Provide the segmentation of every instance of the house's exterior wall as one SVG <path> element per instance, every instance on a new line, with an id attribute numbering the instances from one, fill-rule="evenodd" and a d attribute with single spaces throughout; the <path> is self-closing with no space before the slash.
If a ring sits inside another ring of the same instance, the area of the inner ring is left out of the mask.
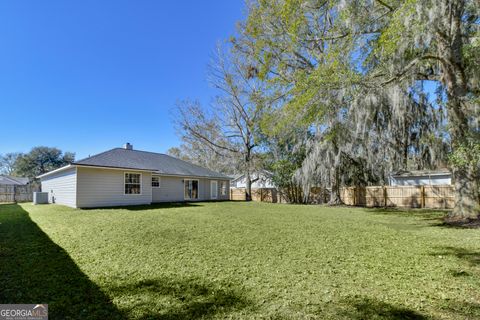
<path id="1" fill-rule="evenodd" d="M 199 197 L 197 201 L 211 200 L 211 196 L 210 181 L 214 180 L 218 181 L 217 185 L 218 189 L 217 194 L 217 200 L 229 200 L 229 182 L 228 180 L 182 177 L 162 176 L 160 178 L 160 188 L 152 188 L 152 202 L 168 202 L 185 201 L 184 196 L 184 179 L 193 179 L 199 181 Z M 227 191 L 225 195 L 221 196 L 221 181 L 225 181 L 227 184 Z"/>
<path id="2" fill-rule="evenodd" d="M 52 174 L 41 179 L 41 188 L 42 192 L 48 192 L 48 199 L 49 203 L 55 203 L 65 205 L 71 207 L 77 207 L 76 190 L 77 192 L 77 178 L 76 167 L 71 168 Z"/>
<path id="3" fill-rule="evenodd" d="M 451 175 L 447 174 L 445 175 L 437 175 L 429 177 L 428 176 L 396 177 L 390 177 L 390 186 L 397 186 L 420 185 L 451 185 Z"/>
<path id="4" fill-rule="evenodd" d="M 179 177 L 175 177 L 161 176 L 160 179 L 160 188 L 152 188 L 152 202 L 165 202 L 184 201 L 183 178 Z M 199 186 L 200 190 L 202 188 Z"/>
<path id="5" fill-rule="evenodd" d="M 77 207 L 81 208 L 94 207 L 100 207 L 151 204 L 152 200 L 151 173 L 132 170 L 104 169 L 77 167 Z M 123 194 L 125 193 L 124 177 L 126 172 L 137 173 L 141 174 L 142 187 L 140 195 Z"/>

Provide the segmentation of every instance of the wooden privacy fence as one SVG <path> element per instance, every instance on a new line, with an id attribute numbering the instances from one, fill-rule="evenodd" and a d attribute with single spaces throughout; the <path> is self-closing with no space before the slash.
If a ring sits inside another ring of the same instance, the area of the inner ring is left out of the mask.
<path id="1" fill-rule="evenodd" d="M 455 198 L 453 185 L 433 185 L 431 186 L 379 186 L 357 187 L 349 187 L 341 188 L 340 193 L 341 199 L 346 205 L 370 207 L 393 207 L 416 208 L 449 209 L 453 208 Z M 286 203 L 285 199 L 280 192 L 273 188 L 262 188 L 258 189 L 252 189 L 252 201 L 275 202 Z M 330 190 L 323 188 L 312 188 L 309 201 L 311 203 L 327 203 L 330 197 Z M 230 200 L 245 200 L 245 188 L 232 188 L 230 192 Z"/>
<path id="2" fill-rule="evenodd" d="M 26 202 L 33 201 L 33 192 L 38 191 L 38 187 L 31 185 L 10 185 L 0 184 L 0 203 L 5 202 L 10 202 L 8 203 L 17 202 Z"/>
<path id="3" fill-rule="evenodd" d="M 276 203 L 286 203 L 285 198 L 282 193 L 275 188 L 252 188 L 252 200 L 254 201 Z M 239 201 L 246 201 L 246 188 L 230 188 L 230 200 Z"/>
<path id="4" fill-rule="evenodd" d="M 357 187 L 349 187 L 341 189 L 341 198 L 344 203 L 348 205 L 371 207 L 395 207 L 418 208 L 449 209 L 454 207 L 455 198 L 453 185 L 426 185 L 424 186 L 379 186 Z"/>

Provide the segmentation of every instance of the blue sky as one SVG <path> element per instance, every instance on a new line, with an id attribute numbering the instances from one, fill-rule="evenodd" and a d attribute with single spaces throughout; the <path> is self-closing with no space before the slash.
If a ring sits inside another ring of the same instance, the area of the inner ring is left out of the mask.
<path id="1" fill-rule="evenodd" d="M 173 1 L 145 0 L 138 1 L 106 0 L 70 1 L 0 0 L 0 129 L 1 133 L 0 154 L 10 152 L 26 152 L 36 145 L 50 146 L 77 153 L 77 159 L 131 142 L 136 149 L 164 152 L 169 148 L 179 144 L 172 122 L 170 112 L 177 100 L 187 98 L 198 99 L 207 106 L 216 92 L 206 82 L 207 65 L 218 42 L 226 39 L 235 32 L 236 22 L 243 19 L 245 13 L 244 0 Z"/>

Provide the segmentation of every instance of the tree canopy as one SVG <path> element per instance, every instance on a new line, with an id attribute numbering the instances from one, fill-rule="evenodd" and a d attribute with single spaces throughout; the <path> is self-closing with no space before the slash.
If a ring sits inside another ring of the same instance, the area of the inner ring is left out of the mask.
<path id="1" fill-rule="evenodd" d="M 280 91 L 286 96 L 285 103 L 278 108 L 276 114 L 285 120 L 277 121 L 280 128 L 294 124 L 311 128 L 315 135 L 299 174 L 307 188 L 314 180 L 331 185 L 334 192 L 342 184 L 382 181 L 391 170 L 414 168 L 436 168 L 447 164 L 447 155 L 453 151 L 453 159 L 463 158 L 460 151 L 467 142 L 473 151 L 479 143 L 479 44 L 479 1 L 422 0 L 390 1 L 322 1 L 300 0 L 268 1 L 259 0 L 251 3 L 247 20 L 243 25 L 240 36 L 233 40 L 238 51 L 255 57 L 261 78 L 272 86 L 269 92 Z M 469 165 L 457 166 L 458 161 L 449 163 L 453 171 L 457 192 L 456 217 L 476 216 L 478 212 L 478 166 L 469 161 Z M 338 193 L 332 202 L 339 202 Z"/>
<path id="2" fill-rule="evenodd" d="M 50 147 L 41 146 L 32 148 L 30 152 L 18 155 L 13 167 L 13 173 L 18 176 L 29 177 L 27 178 L 33 179 L 37 176 L 42 174 L 69 164 L 74 161 L 75 154 L 70 152 L 63 152 L 59 149 Z"/>
<path id="3" fill-rule="evenodd" d="M 339 191 L 342 185 L 384 184 L 391 172 L 403 169 L 436 169 L 448 167 L 452 170 L 456 193 L 456 203 L 452 218 L 467 219 L 480 214 L 479 199 L 480 101 L 480 3 L 476 0 L 277 0 L 259 0 L 249 2 L 247 19 L 241 23 L 237 36 L 231 38 L 231 52 L 222 63 L 241 61 L 245 77 L 227 76 L 224 83 L 235 88 L 243 88 L 239 83 L 255 83 L 255 90 L 248 95 L 256 113 L 254 120 L 250 122 L 255 143 L 267 158 L 264 163 L 277 169 L 282 181 L 288 180 L 301 186 L 306 198 L 312 186 L 330 187 L 332 191 L 331 204 L 341 203 Z M 291 132 L 308 132 L 301 140 Z M 222 97 L 228 97 L 230 92 L 219 87 Z M 300 149 L 301 160 L 293 155 Z"/>

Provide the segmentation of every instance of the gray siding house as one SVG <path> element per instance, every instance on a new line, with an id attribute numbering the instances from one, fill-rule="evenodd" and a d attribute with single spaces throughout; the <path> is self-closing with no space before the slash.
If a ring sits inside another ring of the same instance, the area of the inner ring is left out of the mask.
<path id="1" fill-rule="evenodd" d="M 104 207 L 132 205 L 142 205 L 161 202 L 224 200 L 229 200 L 229 190 L 230 178 L 224 175 L 164 154 L 134 150 L 128 142 L 123 148 L 117 148 L 89 157 L 53 171 L 40 175 L 42 192 L 49 192 L 49 203 L 56 203 L 76 208 Z"/>

